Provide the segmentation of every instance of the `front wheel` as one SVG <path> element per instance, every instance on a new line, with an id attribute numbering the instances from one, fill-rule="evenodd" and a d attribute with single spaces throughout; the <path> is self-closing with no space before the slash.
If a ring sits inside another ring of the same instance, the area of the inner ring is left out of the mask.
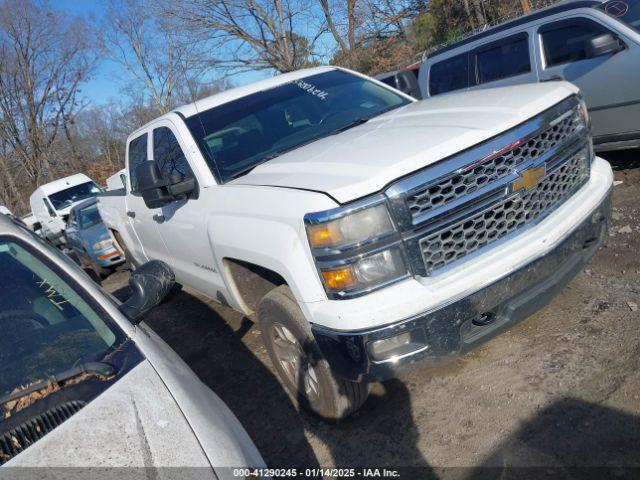
<path id="1" fill-rule="evenodd" d="M 326 420 L 337 420 L 345 418 L 357 410 L 367 399 L 369 392 L 368 384 L 347 381 L 334 374 L 315 341 L 309 325 L 288 286 L 284 285 L 276 288 L 268 293 L 260 302 L 258 316 L 261 331 L 268 354 L 286 390 L 295 397 L 300 405 Z"/>

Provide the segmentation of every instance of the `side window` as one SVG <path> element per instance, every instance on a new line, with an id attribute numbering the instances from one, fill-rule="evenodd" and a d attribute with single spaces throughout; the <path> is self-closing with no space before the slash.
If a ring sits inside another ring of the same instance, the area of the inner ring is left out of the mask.
<path id="1" fill-rule="evenodd" d="M 154 159 L 158 164 L 164 178 L 169 179 L 173 175 L 177 173 L 187 177 L 192 177 L 193 175 L 186 158 L 173 132 L 168 127 L 161 127 L 154 130 L 153 135 L 153 149 Z"/>
<path id="2" fill-rule="evenodd" d="M 141 136 L 134 139 L 129 143 L 129 172 L 131 183 L 132 192 L 137 192 L 138 190 L 137 179 L 135 173 L 136 167 L 141 163 L 148 160 L 147 155 L 147 135 L 146 133 Z"/>
<path id="3" fill-rule="evenodd" d="M 530 55 L 527 35 L 519 35 L 517 36 L 508 38 L 501 42 L 494 44 L 475 53 L 475 62 L 478 84 L 482 84 L 531 72 Z"/>
<path id="4" fill-rule="evenodd" d="M 468 70 L 468 54 L 465 53 L 442 61 L 431 66 L 429 80 L 429 91 L 430 95 L 435 95 L 461 89 L 465 89 L 469 87 Z"/>
<path id="5" fill-rule="evenodd" d="M 540 29 L 546 65 L 548 67 L 576 61 L 587 58 L 587 44 L 591 39 L 608 32 L 607 29 L 595 22 L 585 19 L 575 19 L 570 21 L 566 21 L 546 26 Z"/>
<path id="6" fill-rule="evenodd" d="M 57 215 L 56 211 L 55 211 L 50 203 L 47 198 L 43 198 L 43 201 L 48 212 L 51 217 L 56 217 Z"/>
<path id="7" fill-rule="evenodd" d="M 396 74 L 396 79 L 398 86 L 397 88 L 402 91 L 405 92 L 410 88 L 406 79 L 403 74 Z"/>
<path id="8" fill-rule="evenodd" d="M 397 88 L 395 78 L 392 74 L 392 76 L 390 76 L 379 79 L 381 82 L 393 88 Z"/>

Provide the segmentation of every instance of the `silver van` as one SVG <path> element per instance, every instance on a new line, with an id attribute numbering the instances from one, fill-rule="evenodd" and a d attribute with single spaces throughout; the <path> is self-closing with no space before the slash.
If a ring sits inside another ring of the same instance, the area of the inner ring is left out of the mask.
<path id="1" fill-rule="evenodd" d="M 496 87 L 522 83 L 567 80 L 579 87 L 587 102 L 593 125 L 594 145 L 599 152 L 640 146 L 640 0 L 592 0 L 563 2 L 486 30 L 428 55 L 420 66 L 419 83 L 423 98 L 454 91 Z"/>

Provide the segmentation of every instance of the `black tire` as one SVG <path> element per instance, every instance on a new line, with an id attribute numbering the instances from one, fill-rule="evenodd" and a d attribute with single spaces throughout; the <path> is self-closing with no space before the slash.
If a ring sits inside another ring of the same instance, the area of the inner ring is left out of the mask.
<path id="1" fill-rule="evenodd" d="M 116 247 L 116 248 L 125 258 L 124 268 L 131 271 L 135 271 L 138 266 L 133 257 L 128 250 L 118 231 L 113 230 L 109 230 L 109 232 Z"/>
<path id="2" fill-rule="evenodd" d="M 369 395 L 369 386 L 365 383 L 356 383 L 345 380 L 334 374 L 315 341 L 309 325 L 288 286 L 284 285 L 271 290 L 261 301 L 258 310 L 258 318 L 262 336 L 268 353 L 282 383 L 290 395 L 295 398 L 299 405 L 325 420 L 336 421 L 347 417 L 360 408 Z"/>

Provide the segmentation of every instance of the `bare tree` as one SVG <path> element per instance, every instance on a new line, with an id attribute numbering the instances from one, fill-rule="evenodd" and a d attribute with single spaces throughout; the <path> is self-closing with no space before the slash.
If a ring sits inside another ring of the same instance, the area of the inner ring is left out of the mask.
<path id="1" fill-rule="evenodd" d="M 530 13 L 532 9 L 531 8 L 531 4 L 530 6 L 529 0 L 520 0 L 520 2 L 523 12 L 526 14 Z"/>
<path id="2" fill-rule="evenodd" d="M 176 106 L 176 97 L 183 84 L 191 77 L 202 75 L 208 67 L 203 60 L 203 52 L 197 48 L 194 42 L 181 41 L 177 33 L 160 19 L 156 4 L 146 0 L 112 0 L 107 12 L 108 22 L 101 37 L 101 46 L 109 58 L 121 66 L 131 75 L 133 81 L 128 87 L 134 98 L 140 93 L 143 98 L 148 96 L 159 113 L 166 113 Z"/>
<path id="3" fill-rule="evenodd" d="M 323 22 L 318 22 L 310 12 L 312 0 L 273 0 L 268 2 L 257 0 L 165 0 L 163 9 L 166 17 L 177 23 L 192 40 L 197 39 L 202 42 L 203 48 L 217 52 L 218 56 L 215 60 L 216 66 L 236 70 L 274 69 L 283 73 L 310 65 L 316 43 L 324 31 Z"/>
<path id="4" fill-rule="evenodd" d="M 346 66 L 353 67 L 356 62 L 357 49 L 361 46 L 363 39 L 360 30 L 362 23 L 359 19 L 357 8 L 359 5 L 358 0 L 350 0 L 340 1 L 318 0 L 322 10 L 327 27 L 338 47 L 338 52 L 337 56 L 338 62 Z"/>
<path id="5" fill-rule="evenodd" d="M 366 6 L 368 15 L 365 17 L 364 22 L 369 35 L 373 37 L 394 37 L 400 40 L 406 40 L 408 35 L 408 23 L 416 14 L 411 1 L 385 0 L 367 0 Z"/>
<path id="6" fill-rule="evenodd" d="M 26 182 L 31 185 L 37 185 L 52 178 L 61 159 L 53 156 L 50 150 L 64 126 L 72 121 L 79 108 L 80 84 L 88 78 L 93 60 L 87 27 L 80 19 L 64 16 L 42 4 L 27 0 L 5 0 L 0 3 L 0 115 L 2 119 L 0 126 L 0 138 L 4 144 L 3 162 L 5 182 L 17 184 Z"/>

